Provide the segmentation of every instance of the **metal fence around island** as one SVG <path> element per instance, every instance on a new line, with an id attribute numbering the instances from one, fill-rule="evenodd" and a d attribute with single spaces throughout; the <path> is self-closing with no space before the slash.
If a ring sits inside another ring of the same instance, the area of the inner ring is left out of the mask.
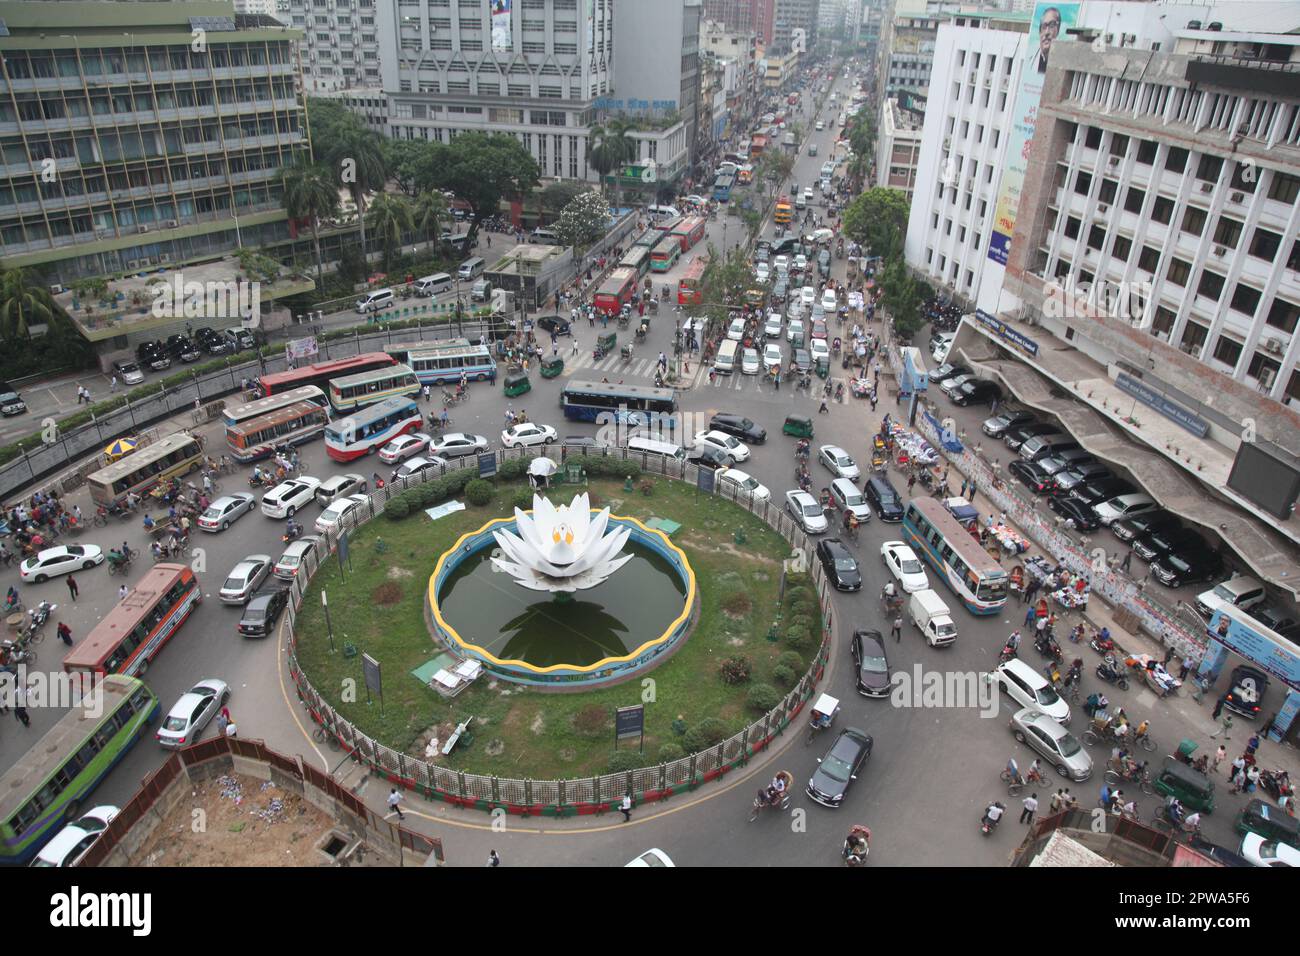
<path id="1" fill-rule="evenodd" d="M 790 725 L 812 695 L 828 661 L 836 623 L 829 584 L 820 566 L 812 560 L 809 537 L 779 505 L 729 488 L 714 493 L 748 510 L 806 556 L 808 573 L 817 591 L 824 629 L 813 661 L 794 687 L 783 695 L 777 706 L 722 742 L 680 759 L 627 771 L 563 780 L 518 779 L 470 773 L 429 762 L 395 750 L 363 733 L 344 718 L 314 686 L 297 659 L 296 619 L 310 581 L 322 563 L 336 552 L 340 535 L 375 518 L 392 496 L 461 468 L 478 469 L 478 459 L 472 456 L 449 462 L 440 472 L 433 471 L 368 492 L 368 503 L 345 514 L 341 527 L 324 535 L 325 546 L 308 556 L 303 573 L 295 578 L 286 612 L 289 671 L 310 717 L 335 744 L 392 784 L 411 789 L 427 798 L 487 811 L 500 808 L 514 814 L 568 816 L 614 809 L 628 791 L 639 802 L 664 799 L 722 777 L 770 746 Z M 560 448 L 561 460 L 602 457 L 636 462 L 643 472 L 696 486 L 699 467 L 688 462 L 622 448 L 583 448 L 580 453 Z M 509 459 L 548 456 L 550 447 L 496 451 L 499 464 Z"/>

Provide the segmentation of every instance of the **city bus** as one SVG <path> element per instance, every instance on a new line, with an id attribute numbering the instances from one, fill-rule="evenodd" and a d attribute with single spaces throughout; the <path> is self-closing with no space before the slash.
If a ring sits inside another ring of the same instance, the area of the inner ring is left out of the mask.
<path id="1" fill-rule="evenodd" d="M 717 176 L 714 183 L 713 192 L 713 199 L 718 202 L 728 202 L 736 182 L 736 176 L 732 173 L 724 173 Z"/>
<path id="2" fill-rule="evenodd" d="M 396 365 L 396 360 L 384 352 L 369 352 L 348 358 L 319 362 L 298 368 L 260 376 L 258 382 L 263 395 L 269 396 L 308 385 L 312 385 L 326 391 L 330 380 L 344 376 Z"/>
<path id="3" fill-rule="evenodd" d="M 766 151 L 769 142 L 767 135 L 756 135 L 752 137 L 750 149 L 750 156 L 751 160 L 756 159 Z"/>
<path id="4" fill-rule="evenodd" d="M 596 422 L 602 414 L 612 414 L 616 421 L 634 425 L 647 425 L 652 423 L 651 414 L 660 416 L 658 422 L 672 429 L 676 427 L 674 415 L 678 407 L 674 389 L 582 381 L 572 381 L 562 389 L 561 404 L 566 419 Z"/>
<path id="5" fill-rule="evenodd" d="M 320 436 L 330 419 L 329 407 L 310 401 L 302 401 L 278 408 L 257 417 L 226 426 L 226 443 L 232 458 L 242 463 L 247 463 L 271 456 L 277 446 L 298 444 Z"/>
<path id="6" fill-rule="evenodd" d="M 648 251 L 654 247 L 662 237 L 662 234 L 653 223 L 643 231 L 634 244 L 633 248 L 644 248 Z"/>
<path id="7" fill-rule="evenodd" d="M 698 304 L 703 303 L 703 295 L 702 280 L 708 261 L 706 257 L 700 256 L 688 265 L 685 273 L 678 281 L 677 301 L 679 305 Z"/>
<path id="8" fill-rule="evenodd" d="M 158 697 L 137 678 L 112 674 L 96 682 L 94 689 L 86 693 L 80 705 L 69 710 L 37 743 L 0 778 L 0 863 L 25 864 L 72 818 L 86 806 L 89 794 L 137 741 L 156 718 L 160 708 Z"/>
<path id="9" fill-rule="evenodd" d="M 614 315 L 619 314 L 624 305 L 630 305 L 639 277 L 636 271 L 626 266 L 613 269 L 594 294 L 592 302 L 597 311 L 603 314 Z M 656 252 L 665 240 L 655 247 Z"/>
<path id="10" fill-rule="evenodd" d="M 682 253 L 689 251 L 704 237 L 707 220 L 702 217 L 687 217 L 669 234 L 679 239 Z"/>
<path id="11" fill-rule="evenodd" d="M 667 272 L 675 265 L 681 253 L 681 246 L 679 240 L 671 235 L 665 235 L 652 251 L 651 258 L 651 270 L 657 272 Z"/>
<path id="12" fill-rule="evenodd" d="M 642 244 L 638 241 L 625 255 L 618 265 L 622 268 L 629 268 L 635 270 L 638 279 L 643 279 L 650 269 L 651 248 L 656 243 Z"/>
<path id="13" fill-rule="evenodd" d="M 316 386 L 303 386 L 245 403 L 236 405 L 227 404 L 223 410 L 223 423 L 228 427 L 256 418 L 300 402 L 312 402 L 323 407 L 328 403 L 324 391 Z"/>
<path id="14" fill-rule="evenodd" d="M 753 166 L 749 164 L 745 164 L 738 167 L 737 174 L 737 185 L 746 185 L 752 183 L 754 172 Z"/>
<path id="15" fill-rule="evenodd" d="M 142 675 L 163 645 L 181 626 L 202 600 L 202 590 L 190 566 L 170 563 L 159 563 L 150 568 L 122 600 L 100 620 L 81 643 L 72 648 L 64 657 L 63 668 L 69 672 L 85 671 L 100 676 L 111 674 Z"/>
<path id="16" fill-rule="evenodd" d="M 421 383 L 408 365 L 399 364 L 329 380 L 329 401 L 336 414 L 347 414 L 359 408 L 387 398 L 405 396 L 412 397 L 419 394 Z"/>
<path id="17" fill-rule="evenodd" d="M 432 385 L 458 383 L 463 375 L 470 381 L 496 381 L 497 366 L 488 346 L 483 344 L 472 344 L 464 337 L 438 342 L 425 342 L 389 347 L 386 351 L 400 362 L 411 369 L 420 383 Z"/>
<path id="18" fill-rule="evenodd" d="M 108 505 L 122 502 L 131 491 L 142 496 L 156 485 L 199 468 L 203 458 L 203 447 L 200 439 L 186 432 L 178 432 L 136 450 L 125 457 L 88 476 L 87 480 L 92 500 L 98 505 Z"/>
<path id="19" fill-rule="evenodd" d="M 778 224 L 788 224 L 792 222 L 793 216 L 793 207 L 788 196 L 782 194 L 776 202 L 774 210 L 774 221 Z"/>
<path id="20" fill-rule="evenodd" d="M 980 545 L 978 541 L 937 500 L 927 497 L 918 497 L 909 502 L 903 522 L 903 534 L 906 541 L 935 571 L 972 614 L 989 615 L 997 613 L 1006 605 L 1010 575 Z"/>
<path id="21" fill-rule="evenodd" d="M 335 461 L 347 462 L 371 453 L 399 435 L 418 429 L 423 420 L 417 404 L 409 398 L 391 398 L 363 408 L 345 418 L 336 419 L 324 430 L 327 455 Z"/>

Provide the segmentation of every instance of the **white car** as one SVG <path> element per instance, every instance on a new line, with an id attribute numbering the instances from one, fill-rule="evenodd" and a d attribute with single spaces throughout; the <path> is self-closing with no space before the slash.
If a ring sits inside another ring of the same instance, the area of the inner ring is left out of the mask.
<path id="1" fill-rule="evenodd" d="M 745 320 L 738 318 L 731 321 L 726 334 L 727 339 L 734 341 L 739 341 L 743 340 L 745 331 Z"/>
<path id="2" fill-rule="evenodd" d="M 440 475 L 446 470 L 447 460 L 437 456 L 418 456 L 407 461 L 397 469 L 394 475 L 395 480 L 404 480 L 416 475 L 421 475 L 426 472 L 435 472 Z"/>
<path id="3" fill-rule="evenodd" d="M 830 350 L 825 339 L 817 338 L 813 338 L 809 344 L 809 351 L 814 364 L 820 359 L 830 362 Z"/>
<path id="4" fill-rule="evenodd" d="M 32 867 L 73 867 L 100 837 L 120 811 L 117 806 L 103 805 L 92 808 L 75 821 L 69 823 L 44 846 L 32 863 Z"/>
<path id="5" fill-rule="evenodd" d="M 1108 527 L 1117 521 L 1127 519 L 1159 507 L 1158 503 L 1145 494 L 1133 493 L 1118 496 L 1093 506 L 1093 512 L 1102 525 Z"/>
<path id="6" fill-rule="evenodd" d="M 488 447 L 488 440 L 485 436 L 463 433 L 447 433 L 429 442 L 426 449 L 430 453 L 447 459 L 477 454 L 486 451 Z"/>
<path id="7" fill-rule="evenodd" d="M 115 375 L 119 376 L 125 384 L 132 385 L 139 384 L 144 381 L 144 376 L 137 363 L 133 361 L 119 361 L 113 363 L 113 371 Z"/>
<path id="8" fill-rule="evenodd" d="M 836 294 L 833 290 L 828 289 L 822 294 L 821 304 L 823 309 L 826 313 L 833 314 L 836 312 L 838 305 Z"/>
<path id="9" fill-rule="evenodd" d="M 906 594 L 931 588 L 927 576 L 922 565 L 911 548 L 901 540 L 882 542 L 880 553 L 885 566 L 899 583 Z"/>
<path id="10" fill-rule="evenodd" d="M 803 314 L 805 310 L 804 306 L 799 297 L 795 295 L 790 298 L 787 306 L 786 317 L 791 320 L 799 319 Z"/>
<path id="11" fill-rule="evenodd" d="M 433 439 L 426 433 L 414 433 L 401 435 L 393 439 L 380 449 L 378 454 L 381 461 L 392 464 L 406 459 L 424 451 Z"/>
<path id="12" fill-rule="evenodd" d="M 803 286 L 800 291 L 800 297 L 803 304 L 806 308 L 811 308 L 812 304 L 816 301 L 816 290 L 811 286 Z M 806 258 L 805 260 L 805 268 L 806 266 Z"/>
<path id="13" fill-rule="evenodd" d="M 316 492 L 322 482 L 318 478 L 302 476 L 281 482 L 264 496 L 261 503 L 261 510 L 264 515 L 276 519 L 293 517 L 298 510 L 314 501 Z"/>
<path id="14" fill-rule="evenodd" d="M 760 359 L 758 351 L 752 348 L 747 348 L 742 351 L 741 366 L 741 370 L 742 374 L 755 375 L 759 373 L 760 369 Z"/>
<path id="15" fill-rule="evenodd" d="M 203 531 L 216 532 L 228 529 L 229 525 L 246 513 L 252 510 L 256 502 L 255 496 L 247 492 L 237 492 L 217 498 L 197 519 L 195 524 Z"/>
<path id="16" fill-rule="evenodd" d="M 321 539 L 316 536 L 307 536 L 292 542 L 285 550 L 273 569 L 273 573 L 276 577 L 287 580 L 292 580 L 309 555 L 315 552 Z"/>
<path id="17" fill-rule="evenodd" d="M 808 260 L 805 254 L 799 252 L 794 259 L 792 269 L 797 272 L 802 273 L 807 271 L 808 265 Z"/>
<path id="18" fill-rule="evenodd" d="M 1246 833 L 1242 840 L 1240 847 L 1240 855 L 1257 867 L 1300 867 L 1300 850 L 1278 841 L 1270 841 L 1257 833 Z"/>
<path id="19" fill-rule="evenodd" d="M 347 513 L 358 506 L 366 504 L 369 500 L 366 495 L 352 495 L 335 499 L 317 518 L 315 524 L 315 529 L 322 534 L 339 528 L 343 518 Z"/>
<path id="20" fill-rule="evenodd" d="M 77 570 L 88 570 L 105 561 L 105 554 L 99 546 L 74 544 L 43 549 L 34 556 L 22 562 L 20 566 L 20 579 L 26 583 L 43 583 L 50 578 Z"/>
<path id="21" fill-rule="evenodd" d="M 825 128 L 825 124 L 823 120 L 818 120 L 815 124 L 815 131 L 823 131 Z"/>
<path id="22" fill-rule="evenodd" d="M 534 422 L 528 422 L 514 425 L 504 430 L 501 434 L 502 443 L 505 448 L 512 448 L 521 446 L 548 445 L 557 440 L 557 431 L 552 427 Z"/>
<path id="23" fill-rule="evenodd" d="M 799 318 L 791 318 L 788 324 L 786 338 L 788 342 L 794 342 L 797 337 L 806 337 L 803 321 Z"/>
<path id="24" fill-rule="evenodd" d="M 720 431 L 700 431 L 695 435 L 694 444 L 696 448 L 711 448 L 727 454 L 734 462 L 742 462 L 747 460 L 751 454 L 747 445 L 732 436 Z"/>
<path id="25" fill-rule="evenodd" d="M 343 495 L 361 493 L 367 491 L 367 481 L 361 474 L 353 473 L 333 476 L 324 480 L 316 490 L 316 500 L 320 505 L 325 506 L 334 499 Z"/>
<path id="26" fill-rule="evenodd" d="M 725 483 L 733 486 L 733 492 L 747 494 L 758 500 L 770 500 L 770 490 L 747 473 L 736 468 L 719 469 L 716 475 L 716 480 L 720 483 Z"/>
<path id="27" fill-rule="evenodd" d="M 272 567 L 272 559 L 270 555 L 262 554 L 254 554 L 246 557 L 229 572 L 219 592 L 219 599 L 222 603 L 242 605 L 247 602 L 259 585 L 265 580 Z"/>
<path id="28" fill-rule="evenodd" d="M 872 510 L 865 496 L 852 481 L 844 478 L 837 478 L 832 480 L 830 487 L 831 499 L 836 511 L 841 514 L 845 511 L 849 511 L 862 523 L 869 522 L 872 516 Z"/>
<path id="29" fill-rule="evenodd" d="M 846 451 L 837 445 L 824 445 L 819 447 L 818 460 L 838 478 L 854 480 L 860 476 L 860 471 L 856 463 Z"/>
<path id="30" fill-rule="evenodd" d="M 767 263 L 763 262 L 759 262 L 755 264 L 754 273 L 756 280 L 761 283 L 768 281 L 771 271 Z"/>
<path id="31" fill-rule="evenodd" d="M 770 338 L 780 338 L 782 333 L 783 319 L 779 312 L 770 312 L 765 322 L 764 331 L 765 337 Z"/>
<path id="32" fill-rule="evenodd" d="M 772 265 L 774 271 L 779 274 L 784 273 L 788 273 L 790 265 L 790 258 L 786 255 L 779 255 L 774 258 Z"/>
<path id="33" fill-rule="evenodd" d="M 638 868 L 643 867 L 675 867 L 674 863 L 663 851 L 656 848 L 651 848 L 625 865 L 625 868 L 630 867 Z"/>
<path id="34" fill-rule="evenodd" d="M 782 367 L 783 363 L 782 351 L 779 345 L 775 343 L 770 343 L 765 346 L 763 354 L 763 364 L 765 369 L 770 369 L 774 368 L 778 370 Z"/>
<path id="35" fill-rule="evenodd" d="M 179 698 L 162 721 L 156 734 L 157 741 L 162 747 L 179 748 L 193 744 L 198 740 L 204 727 L 219 711 L 229 697 L 229 686 L 221 679 L 204 679 Z"/>
<path id="36" fill-rule="evenodd" d="M 803 192 L 802 197 L 805 204 L 810 204 L 814 202 L 814 192 L 810 187 L 806 187 Z"/>
<path id="37" fill-rule="evenodd" d="M 791 490 L 786 492 L 786 509 L 807 534 L 824 534 L 830 527 L 820 503 L 810 494 L 801 490 Z"/>

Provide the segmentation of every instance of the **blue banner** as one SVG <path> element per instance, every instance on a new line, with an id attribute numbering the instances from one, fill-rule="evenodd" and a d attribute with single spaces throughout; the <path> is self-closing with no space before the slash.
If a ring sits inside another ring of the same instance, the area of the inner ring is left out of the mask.
<path id="1" fill-rule="evenodd" d="M 1115 383 L 1117 387 L 1134 397 L 1139 401 L 1173 421 L 1199 438 L 1203 438 L 1208 433 L 1209 427 L 1208 423 L 1180 405 L 1166 398 L 1127 374 L 1122 373 L 1117 376 Z"/>
<path id="2" fill-rule="evenodd" d="M 1223 609 L 1218 609 L 1212 616 L 1208 630 L 1209 637 L 1277 677 L 1293 688 L 1300 688 L 1300 659 L 1295 652 L 1262 633 L 1265 629 L 1261 624 L 1258 631 Z"/>
<path id="3" fill-rule="evenodd" d="M 1032 357 L 1037 355 L 1039 348 L 1038 344 L 1010 326 L 982 310 L 977 310 L 975 316 L 978 321 L 996 334 L 1002 339 L 1019 348 Z"/>

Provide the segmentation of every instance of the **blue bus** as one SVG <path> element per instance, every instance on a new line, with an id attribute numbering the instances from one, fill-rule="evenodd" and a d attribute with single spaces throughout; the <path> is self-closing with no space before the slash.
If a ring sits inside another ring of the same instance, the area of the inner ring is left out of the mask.
<path id="1" fill-rule="evenodd" d="M 458 338 L 440 342 L 423 342 L 389 347 L 385 351 L 398 362 L 403 363 L 414 373 L 420 384 L 458 384 L 463 372 L 469 381 L 496 381 L 497 365 L 487 345 L 471 344 L 467 339 Z"/>
<path id="2" fill-rule="evenodd" d="M 721 173 L 715 180 L 713 191 L 713 200 L 720 202 L 728 202 L 736 182 L 736 176 L 732 173 Z"/>
<path id="3" fill-rule="evenodd" d="M 573 381 L 562 389 L 561 404 L 565 417 L 572 420 L 596 422 L 603 415 L 609 415 L 603 422 L 612 423 L 616 422 L 634 426 L 649 426 L 656 423 L 672 431 L 677 426 L 674 414 L 678 407 L 674 389 L 634 385 Z"/>
<path id="4" fill-rule="evenodd" d="M 995 615 L 1006 605 L 1010 575 L 936 499 L 921 497 L 909 501 L 902 524 L 904 540 L 923 559 L 928 563 L 971 613 L 979 615 Z"/>

